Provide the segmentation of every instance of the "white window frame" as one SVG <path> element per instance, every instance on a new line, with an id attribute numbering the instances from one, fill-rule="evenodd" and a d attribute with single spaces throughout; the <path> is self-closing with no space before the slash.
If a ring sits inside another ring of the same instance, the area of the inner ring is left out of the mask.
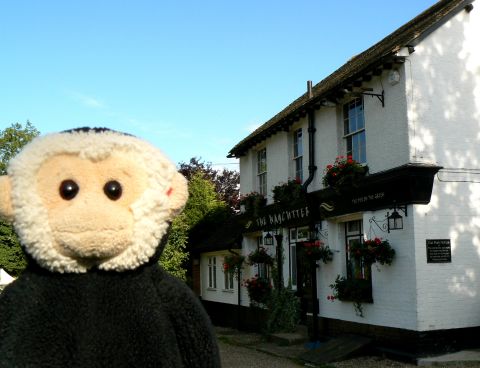
<path id="1" fill-rule="evenodd" d="M 365 125 L 364 102 L 362 97 L 357 97 L 344 104 L 343 108 L 344 130 L 344 138 L 346 142 L 346 152 L 347 156 L 351 156 L 356 161 L 360 163 L 367 163 L 366 150 L 366 136 Z M 353 119 L 353 124 L 350 123 Z M 351 114 L 352 110 L 354 114 Z"/>
<path id="2" fill-rule="evenodd" d="M 356 260 L 352 258 L 348 250 L 349 245 L 356 241 L 363 242 L 363 221 L 361 219 L 357 220 L 348 221 L 344 223 L 345 229 L 346 258 L 347 272 L 347 278 L 355 278 L 359 275 L 354 275 L 353 270 L 354 272 L 355 264 Z M 361 267 L 361 278 L 365 278 L 365 270 L 362 264 Z M 350 229 L 351 225 L 355 225 L 358 227 L 355 229 Z"/>
<path id="3" fill-rule="evenodd" d="M 294 290 L 298 289 L 297 288 L 297 242 L 304 241 L 308 240 L 309 226 L 302 227 L 295 227 L 289 229 L 289 248 L 290 266 L 289 268 L 291 285 Z"/>
<path id="4" fill-rule="evenodd" d="M 208 288 L 211 289 L 215 289 L 217 288 L 216 271 L 216 257 L 214 256 L 209 256 L 208 259 Z"/>
<path id="5" fill-rule="evenodd" d="M 303 135 L 302 128 L 301 128 L 294 131 L 293 136 L 293 150 L 294 172 L 294 178 L 299 181 L 303 183 Z"/>
<path id="6" fill-rule="evenodd" d="M 257 151 L 257 178 L 258 192 L 266 197 L 267 193 L 267 156 L 266 147 L 263 148 Z"/>

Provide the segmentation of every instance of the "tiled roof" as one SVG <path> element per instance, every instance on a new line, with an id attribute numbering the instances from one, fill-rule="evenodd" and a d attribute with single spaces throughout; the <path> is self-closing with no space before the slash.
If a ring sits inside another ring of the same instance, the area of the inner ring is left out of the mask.
<path id="1" fill-rule="evenodd" d="M 475 0 L 441 0 L 389 35 L 371 47 L 351 59 L 345 64 L 317 84 L 313 88 L 313 96 L 309 97 L 306 92 L 231 149 L 228 157 L 239 157 L 245 154 L 247 150 L 264 140 L 276 132 L 285 129 L 300 117 L 305 116 L 307 109 L 319 107 L 322 99 L 328 99 L 335 94 L 337 90 L 347 87 L 364 74 L 374 72 L 385 62 L 394 62 L 400 60 L 395 58 L 395 54 L 404 47 L 415 45 L 420 39 L 428 34 Z"/>

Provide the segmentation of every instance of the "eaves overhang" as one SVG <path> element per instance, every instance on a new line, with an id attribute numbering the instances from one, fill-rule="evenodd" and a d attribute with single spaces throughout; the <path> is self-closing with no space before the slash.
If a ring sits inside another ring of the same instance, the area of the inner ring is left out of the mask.
<path id="1" fill-rule="evenodd" d="M 345 64 L 313 87 L 312 94 L 305 93 L 241 141 L 231 149 L 227 157 L 240 157 L 245 155 L 247 151 L 276 133 L 289 130 L 292 124 L 305 116 L 310 109 L 319 109 L 323 106 L 328 106 L 341 100 L 349 91 L 353 91 L 357 88 L 361 88 L 363 83 L 370 81 L 375 76 L 379 76 L 383 70 L 391 69 L 405 61 L 406 55 L 399 55 L 399 51 L 405 48 L 410 52 L 414 52 L 414 46 L 424 37 L 463 9 L 470 11 L 473 0 L 441 0 L 395 31 L 368 49 L 351 59 Z"/>

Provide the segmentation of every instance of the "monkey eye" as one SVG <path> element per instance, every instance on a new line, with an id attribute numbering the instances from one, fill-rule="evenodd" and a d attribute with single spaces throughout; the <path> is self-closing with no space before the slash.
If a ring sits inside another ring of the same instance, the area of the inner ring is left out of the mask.
<path id="1" fill-rule="evenodd" d="M 71 200 L 77 195 L 79 191 L 79 187 L 78 185 L 75 181 L 71 180 L 64 180 L 60 185 L 59 190 L 60 196 L 65 200 Z"/>
<path id="2" fill-rule="evenodd" d="M 121 197 L 122 193 L 122 187 L 120 183 L 114 180 L 110 181 L 109 181 L 105 184 L 103 189 L 105 194 L 109 199 L 113 200 L 117 200 Z"/>

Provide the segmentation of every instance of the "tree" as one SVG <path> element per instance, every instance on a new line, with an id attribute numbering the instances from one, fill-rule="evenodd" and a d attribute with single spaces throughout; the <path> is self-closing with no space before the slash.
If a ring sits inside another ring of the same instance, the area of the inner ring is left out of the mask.
<path id="1" fill-rule="evenodd" d="M 28 120 L 24 126 L 18 123 L 11 124 L 12 126 L 0 131 L 0 175 L 5 175 L 8 163 L 21 149 L 23 146 L 39 135 L 39 132 Z M 26 266 L 26 261 L 17 236 L 12 226 L 3 220 L 0 220 L 0 267 L 16 277 Z"/>
<path id="2" fill-rule="evenodd" d="M 189 181 L 195 174 L 200 173 L 204 176 L 203 177 L 211 181 L 215 186 L 215 190 L 218 195 L 219 199 L 225 202 L 233 209 L 238 209 L 239 205 L 239 193 L 240 175 L 238 171 L 224 169 L 220 171 L 213 169 L 211 163 L 201 161 L 199 158 L 194 157 L 190 159 L 189 163 L 182 162 L 180 165 L 179 172 L 183 174 Z"/>
<path id="3" fill-rule="evenodd" d="M 13 123 L 12 126 L 0 131 L 0 175 L 6 174 L 6 170 L 8 163 L 21 149 L 25 145 L 40 134 L 38 130 L 28 121 L 27 121 L 24 128 L 20 123 Z"/>
<path id="4" fill-rule="evenodd" d="M 221 208 L 229 207 L 222 201 L 217 198 L 214 184 L 200 172 L 192 173 L 189 182 L 189 198 L 184 209 L 183 213 L 176 217 L 173 221 L 167 244 L 159 262 L 166 271 L 175 276 L 186 281 L 187 270 L 185 269 L 188 259 L 187 245 L 191 230 L 209 214 L 214 212 Z"/>

